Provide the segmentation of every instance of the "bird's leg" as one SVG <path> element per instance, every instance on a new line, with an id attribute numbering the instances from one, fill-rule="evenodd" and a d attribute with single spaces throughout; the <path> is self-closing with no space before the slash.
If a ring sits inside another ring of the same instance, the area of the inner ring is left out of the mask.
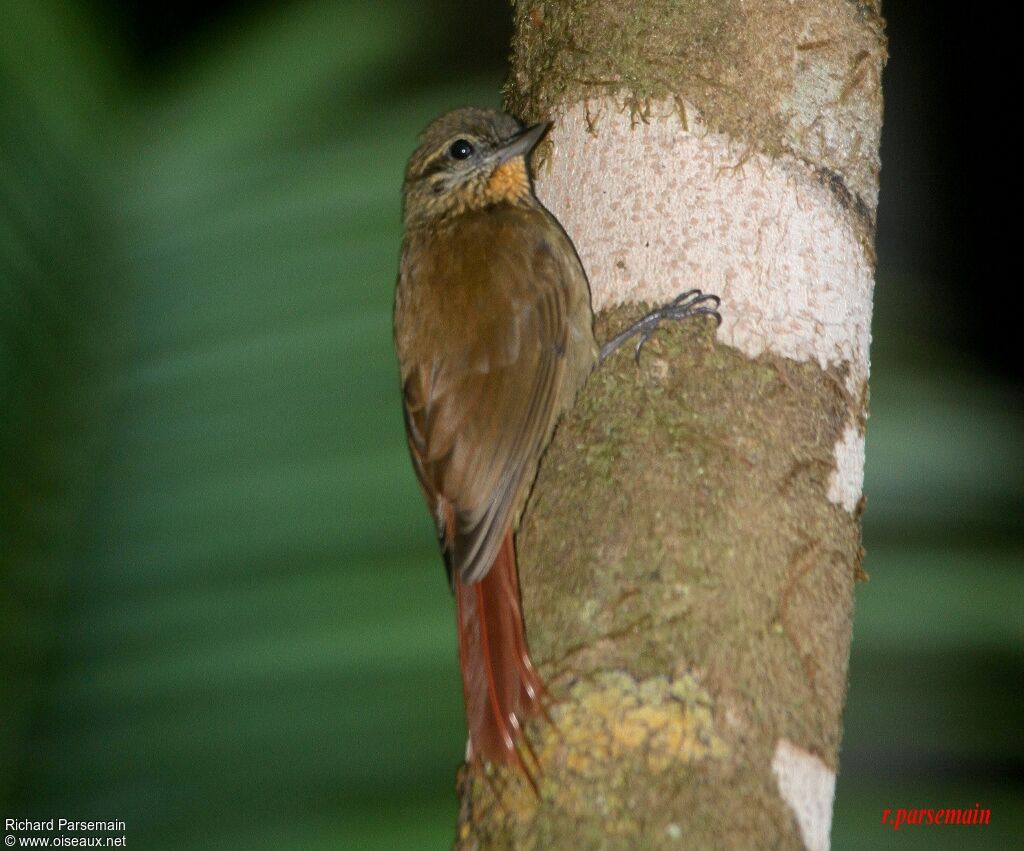
<path id="1" fill-rule="evenodd" d="M 635 358 L 638 363 L 642 348 L 663 319 L 679 320 L 698 315 L 711 315 L 721 324 L 722 319 L 718 309 L 720 298 L 712 294 L 706 294 L 697 288 L 680 294 L 670 302 L 657 308 L 601 346 L 599 353 L 599 364 L 603 362 L 624 343 L 637 335 L 641 336 L 635 347 Z"/>

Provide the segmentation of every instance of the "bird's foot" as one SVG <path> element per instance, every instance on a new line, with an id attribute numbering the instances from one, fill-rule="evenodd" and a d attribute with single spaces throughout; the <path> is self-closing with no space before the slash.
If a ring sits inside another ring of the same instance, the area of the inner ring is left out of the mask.
<path id="1" fill-rule="evenodd" d="M 640 338 L 635 347 L 635 359 L 639 363 L 642 348 L 663 320 L 682 320 L 692 316 L 703 315 L 713 316 L 720 325 L 722 318 L 718 310 L 721 300 L 717 295 L 703 293 L 700 289 L 693 289 L 682 293 L 670 302 L 657 308 L 604 344 L 600 349 L 598 362 L 603 362 L 622 345 L 638 334 Z"/>

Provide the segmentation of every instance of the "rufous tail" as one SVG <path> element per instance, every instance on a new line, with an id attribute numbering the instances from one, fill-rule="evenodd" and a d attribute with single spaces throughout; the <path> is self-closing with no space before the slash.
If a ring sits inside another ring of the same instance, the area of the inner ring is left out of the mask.
<path id="1" fill-rule="evenodd" d="M 482 580 L 472 583 L 454 582 L 458 619 L 459 648 L 469 740 L 468 762 L 472 765 L 482 757 L 493 762 L 516 765 L 536 789 L 532 770 L 524 761 L 518 745 L 523 744 L 536 765 L 536 757 L 524 733 L 523 722 L 534 715 L 546 713 L 543 703 L 544 687 L 530 660 L 523 627 L 517 572 L 512 536 L 510 531 L 505 537 L 494 563 Z"/>

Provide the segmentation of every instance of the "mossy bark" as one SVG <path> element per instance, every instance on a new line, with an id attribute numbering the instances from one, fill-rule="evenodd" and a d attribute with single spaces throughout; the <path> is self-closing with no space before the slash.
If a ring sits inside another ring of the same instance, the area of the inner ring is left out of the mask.
<path id="1" fill-rule="evenodd" d="M 456 849 L 820 848 L 780 787 L 772 761 L 780 742 L 792 743 L 834 772 L 838 765 L 855 581 L 861 573 L 860 508 L 850 511 L 830 493 L 837 467 L 836 448 L 851 427 L 863 432 L 867 403 L 866 366 L 785 358 L 768 350 L 755 359 L 720 341 L 707 318 L 661 327 L 637 364 L 626 350 L 595 371 L 545 455 L 517 540 L 525 616 L 533 656 L 556 699 L 552 724 L 536 722 L 529 731 L 543 770 L 539 798 L 509 771 L 482 778 L 463 773 Z M 641 119 L 647 98 L 674 98 L 696 106 L 705 125 L 762 155 L 795 158 L 826 180 L 833 202 L 844 210 L 855 238 L 870 257 L 878 173 L 879 77 L 885 51 L 878 7 L 844 0 L 761 2 L 518 2 L 509 107 L 526 118 L 541 117 L 609 92 Z M 643 305 L 626 305 L 598 314 L 598 339 L 603 341 L 642 313 Z M 813 101 L 802 64 L 810 53 L 819 65 L 812 75 L 840 81 L 832 99 Z M 805 125 L 816 128 L 816 141 L 798 131 Z"/>

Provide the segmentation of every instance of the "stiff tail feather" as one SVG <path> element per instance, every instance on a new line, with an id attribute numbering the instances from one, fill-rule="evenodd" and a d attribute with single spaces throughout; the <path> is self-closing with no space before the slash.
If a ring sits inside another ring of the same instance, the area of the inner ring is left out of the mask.
<path id="1" fill-rule="evenodd" d="M 536 789 L 533 774 L 522 758 L 517 746 L 522 743 L 536 765 L 537 760 L 522 726 L 523 721 L 538 714 L 547 715 L 543 702 L 545 694 L 543 685 L 531 662 L 524 634 L 512 533 L 507 532 L 494 563 L 483 579 L 471 584 L 454 580 L 458 620 L 459 649 L 469 740 L 468 762 L 472 765 L 482 759 L 517 766 Z"/>

